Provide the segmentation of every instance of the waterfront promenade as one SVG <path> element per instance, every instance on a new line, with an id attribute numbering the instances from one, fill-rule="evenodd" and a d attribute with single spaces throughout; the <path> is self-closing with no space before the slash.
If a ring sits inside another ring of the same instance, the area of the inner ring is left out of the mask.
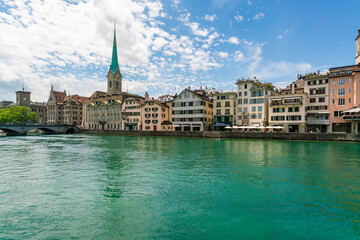
<path id="1" fill-rule="evenodd" d="M 111 135 L 128 136 L 156 136 L 189 137 L 217 138 L 233 138 L 256 139 L 267 139 L 290 140 L 302 140 L 325 141 L 353 141 L 360 142 L 360 137 L 353 134 L 339 133 L 295 133 L 273 132 L 238 132 L 216 131 L 203 131 L 193 132 L 173 131 L 169 132 L 159 131 L 130 131 L 108 130 L 83 130 L 80 132 L 87 134 Z"/>

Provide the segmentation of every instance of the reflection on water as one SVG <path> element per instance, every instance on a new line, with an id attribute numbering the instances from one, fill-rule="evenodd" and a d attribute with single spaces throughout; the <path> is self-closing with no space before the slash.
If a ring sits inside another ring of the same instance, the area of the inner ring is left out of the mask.
<path id="1" fill-rule="evenodd" d="M 36 136 L 0 138 L 0 220 L 0 238 L 31 238 L 40 239 L 47 238 L 66 239 L 70 238 L 177 239 L 190 238 L 199 239 L 232 239 L 236 238 L 259 239 L 355 239 L 359 238 L 360 175 L 359 145 L 354 143 L 342 143 L 225 139 L 218 140 L 194 138 L 59 135 L 55 136 Z"/>

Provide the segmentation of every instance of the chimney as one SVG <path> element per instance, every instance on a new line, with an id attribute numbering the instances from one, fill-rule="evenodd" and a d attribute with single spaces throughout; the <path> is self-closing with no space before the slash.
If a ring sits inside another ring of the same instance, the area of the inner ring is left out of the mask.
<path id="1" fill-rule="evenodd" d="M 320 75 L 320 71 L 318 69 L 318 75 Z"/>
<path id="2" fill-rule="evenodd" d="M 188 86 L 189 91 L 190 90 L 190 86 Z"/>
<path id="3" fill-rule="evenodd" d="M 202 86 L 200 86 L 200 91 L 202 91 Z"/>
<path id="4" fill-rule="evenodd" d="M 293 95 L 295 92 L 295 84 L 293 82 L 291 85 L 291 91 Z"/>

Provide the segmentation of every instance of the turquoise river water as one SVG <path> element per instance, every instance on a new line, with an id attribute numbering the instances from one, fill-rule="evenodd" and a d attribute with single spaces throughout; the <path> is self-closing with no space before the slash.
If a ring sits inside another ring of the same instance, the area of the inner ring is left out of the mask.
<path id="1" fill-rule="evenodd" d="M 51 136 L 0 137 L 0 239 L 360 239 L 360 143 L 253 140 L 152 137 L 98 136 L 90 135 L 55 135 Z"/>

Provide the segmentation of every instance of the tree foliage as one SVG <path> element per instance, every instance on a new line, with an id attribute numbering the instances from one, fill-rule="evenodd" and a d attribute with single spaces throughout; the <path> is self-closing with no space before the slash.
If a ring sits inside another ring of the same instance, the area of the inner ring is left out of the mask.
<path id="1" fill-rule="evenodd" d="M 31 122 L 36 122 L 38 115 L 32 112 L 31 113 L 29 108 L 21 106 L 13 106 L 15 107 L 0 109 L 0 122 L 22 123 Z"/>

